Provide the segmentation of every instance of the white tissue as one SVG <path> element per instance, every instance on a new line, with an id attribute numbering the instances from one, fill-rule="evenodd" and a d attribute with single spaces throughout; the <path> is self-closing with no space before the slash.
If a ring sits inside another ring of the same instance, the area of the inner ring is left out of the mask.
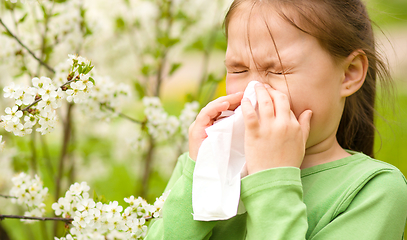
<path id="1" fill-rule="evenodd" d="M 194 220 L 207 221 L 228 219 L 234 217 L 242 207 L 243 206 L 239 206 L 240 194 L 240 179 L 246 175 L 244 148 L 244 137 L 245 129 L 241 107 L 239 106 L 232 115 L 215 122 L 215 124 L 205 129 L 208 136 L 203 142 L 199 150 L 193 176 L 192 201 Z M 244 93 L 244 97 L 248 98 L 255 108 L 257 101 L 256 94 L 254 88 L 257 81 L 252 81 L 248 85 Z M 231 113 L 226 113 L 227 117 Z"/>

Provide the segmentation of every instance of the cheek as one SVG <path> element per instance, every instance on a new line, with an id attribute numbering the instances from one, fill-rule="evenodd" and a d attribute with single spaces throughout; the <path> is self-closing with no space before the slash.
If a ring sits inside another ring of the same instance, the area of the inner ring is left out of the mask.
<path id="1" fill-rule="evenodd" d="M 248 83 L 243 77 L 238 75 L 239 74 L 227 74 L 226 79 L 226 92 L 228 95 L 231 94 L 239 92 L 244 92 L 245 89 Z"/>
<path id="2" fill-rule="evenodd" d="M 311 89 L 307 86 L 301 86 L 291 85 L 290 87 L 291 103 L 290 101 L 291 107 L 291 109 L 294 113 L 297 119 L 305 110 L 311 110 L 315 112 L 319 111 L 321 108 L 320 104 L 322 104 L 326 99 L 323 98 L 320 92 L 314 91 L 312 91 L 316 89 Z"/>

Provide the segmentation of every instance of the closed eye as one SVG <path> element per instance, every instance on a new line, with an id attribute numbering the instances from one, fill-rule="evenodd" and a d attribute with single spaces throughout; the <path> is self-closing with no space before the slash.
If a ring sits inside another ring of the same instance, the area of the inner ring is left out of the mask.
<path id="1" fill-rule="evenodd" d="M 283 72 L 270 72 L 270 70 L 267 74 L 279 75 L 283 75 Z"/>
<path id="2" fill-rule="evenodd" d="M 239 71 L 231 72 L 234 74 L 239 74 L 248 72 L 248 70 L 242 70 L 244 71 Z"/>

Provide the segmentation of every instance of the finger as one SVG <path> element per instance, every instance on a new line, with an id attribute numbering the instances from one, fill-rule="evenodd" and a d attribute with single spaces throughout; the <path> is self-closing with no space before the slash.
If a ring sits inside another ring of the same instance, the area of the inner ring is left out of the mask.
<path id="1" fill-rule="evenodd" d="M 251 103 L 249 99 L 245 98 L 244 98 L 241 103 L 241 107 L 244 121 L 245 127 L 245 129 L 255 129 L 259 127 L 259 122 L 257 114 Z"/>
<path id="2" fill-rule="evenodd" d="M 271 98 L 269 93 L 263 84 L 257 83 L 255 86 L 255 88 L 257 99 L 259 111 L 260 119 L 267 119 L 275 116 L 274 108 L 274 104 L 272 98 Z"/>
<path id="3" fill-rule="evenodd" d="M 285 94 L 272 88 L 268 85 L 265 85 L 269 87 L 267 87 L 268 92 L 272 99 L 274 103 L 275 113 L 276 117 L 282 117 L 288 119 L 290 118 L 290 113 L 291 111 L 290 106 L 290 102 L 288 96 Z"/>
<path id="4" fill-rule="evenodd" d="M 226 101 L 222 102 L 212 102 L 210 103 L 201 110 L 197 117 L 195 123 L 196 121 L 195 125 L 204 126 L 211 125 L 216 118 L 220 115 L 222 111 L 226 111 L 229 107 L 230 103 Z"/>
<path id="5" fill-rule="evenodd" d="M 239 93 L 232 94 L 218 98 L 213 101 L 209 103 L 201 110 L 196 119 L 198 125 L 211 125 L 216 118 L 220 115 L 222 111 L 231 110 L 233 110 L 237 108 L 240 104 L 240 102 L 243 96 L 243 92 L 237 92 Z"/>
<path id="6" fill-rule="evenodd" d="M 216 103 L 229 102 L 229 108 L 225 110 L 235 110 L 240 104 L 243 97 L 243 92 L 238 92 L 236 93 L 225 96 L 223 96 L 215 100 L 208 104 L 208 105 L 212 103 Z"/>
<path id="7" fill-rule="evenodd" d="M 311 118 L 313 113 L 311 110 L 307 110 L 302 113 L 301 114 L 298 119 L 299 124 L 300 124 L 303 135 L 304 144 L 305 143 L 306 143 L 308 139 L 310 130 L 310 126 Z"/>

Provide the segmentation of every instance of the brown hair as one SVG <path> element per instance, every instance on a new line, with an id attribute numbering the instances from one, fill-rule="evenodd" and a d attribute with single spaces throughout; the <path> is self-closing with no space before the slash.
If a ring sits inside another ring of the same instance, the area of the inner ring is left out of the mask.
<path id="1" fill-rule="evenodd" d="M 235 0 L 232 4 L 225 18 L 224 25 L 227 37 L 228 31 L 228 26 L 231 18 L 241 4 L 245 2 L 249 2 L 253 4 L 271 4 L 281 17 L 300 30 L 317 38 L 323 48 L 327 50 L 335 60 L 339 61 L 347 57 L 355 50 L 363 50 L 369 61 L 369 66 L 364 84 L 358 91 L 346 99 L 344 110 L 336 136 L 338 141 L 342 148 L 344 148 L 365 153 L 373 158 L 373 151 L 375 131 L 374 121 L 376 90 L 376 81 L 377 77 L 384 83 L 391 83 L 391 77 L 385 61 L 383 61 L 380 55 L 376 50 L 375 41 L 373 33 L 371 21 L 369 17 L 364 4 L 359 0 L 241 0 Z M 287 9 L 291 10 L 290 13 L 294 13 L 299 21 L 294 21 L 293 16 L 283 13 Z"/>

